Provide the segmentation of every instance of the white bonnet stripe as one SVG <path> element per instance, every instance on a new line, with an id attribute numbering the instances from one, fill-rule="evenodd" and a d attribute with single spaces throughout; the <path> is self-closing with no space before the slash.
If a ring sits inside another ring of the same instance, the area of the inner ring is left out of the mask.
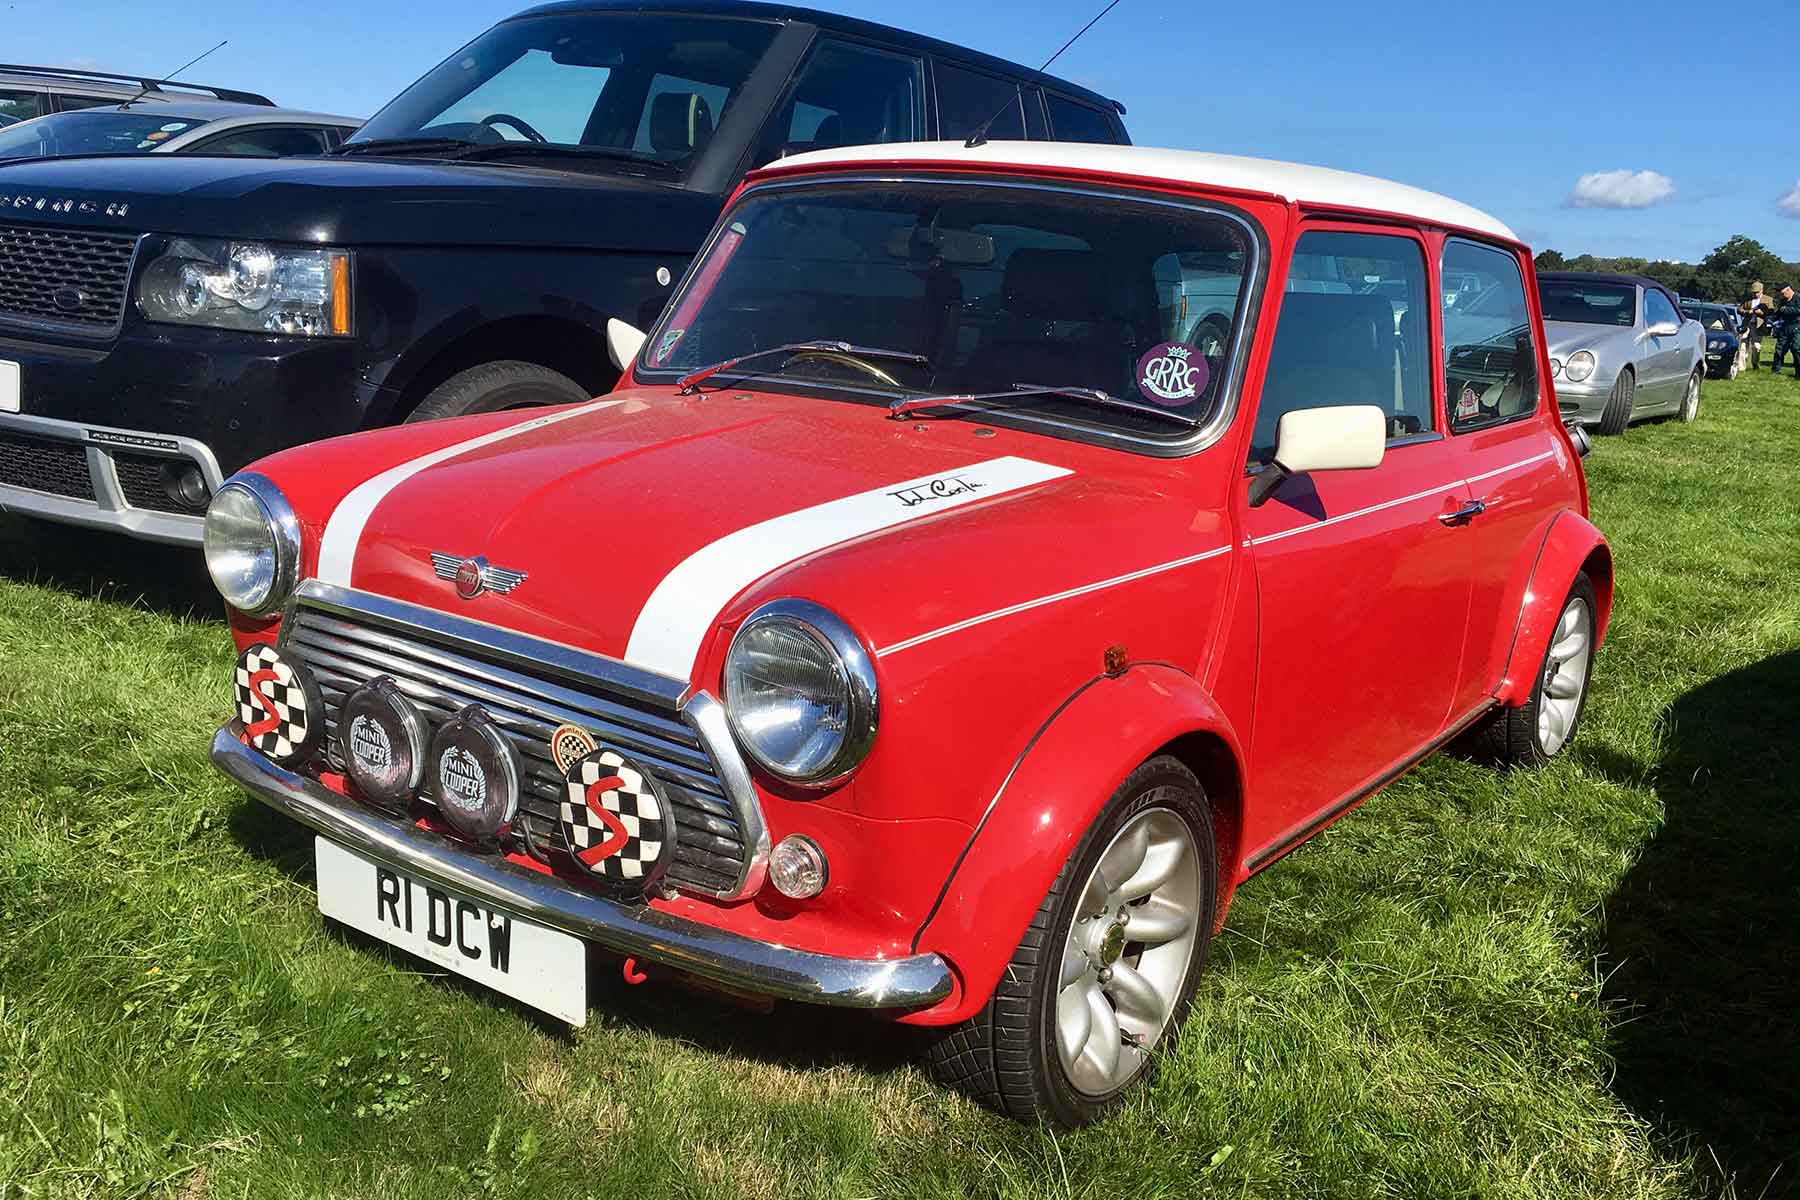
<path id="1" fill-rule="evenodd" d="M 689 679 L 701 644 L 725 605 L 751 583 L 784 565 L 844 541 L 1070 474 L 1068 469 L 1016 457 L 1003 457 L 850 495 L 748 526 L 705 546 L 676 566 L 652 592 L 635 622 L 624 657 L 634 665 L 680 679 Z"/>

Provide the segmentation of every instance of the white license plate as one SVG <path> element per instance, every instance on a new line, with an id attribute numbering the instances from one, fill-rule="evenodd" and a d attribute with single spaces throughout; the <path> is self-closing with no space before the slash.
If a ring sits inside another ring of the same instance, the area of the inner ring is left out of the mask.
<path id="1" fill-rule="evenodd" d="M 18 363 L 0 359 L 0 412 L 17 413 L 21 411 L 21 368 Z"/>
<path id="2" fill-rule="evenodd" d="M 362 857 L 321 837 L 314 839 L 319 909 L 325 915 L 578 1027 L 586 1024 L 586 956 L 584 943 L 569 934 L 534 923 Z"/>

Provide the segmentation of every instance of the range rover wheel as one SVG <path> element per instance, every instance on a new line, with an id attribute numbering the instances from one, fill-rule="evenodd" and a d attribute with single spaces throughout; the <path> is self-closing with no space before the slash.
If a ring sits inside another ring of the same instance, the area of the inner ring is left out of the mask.
<path id="1" fill-rule="evenodd" d="M 1700 406 L 1702 383 L 1702 371 L 1698 369 L 1689 377 L 1678 414 L 1679 420 L 1689 424 L 1697 418 Z"/>
<path id="2" fill-rule="evenodd" d="M 583 402 L 592 398 L 588 390 L 565 375 L 536 364 L 513 360 L 502 360 L 478 365 L 456 373 L 432 390 L 405 420 L 409 423 L 518 408 Z"/>
<path id="3" fill-rule="evenodd" d="M 935 1078 L 1014 1118 L 1070 1129 L 1097 1120 L 1149 1074 L 1156 1048 L 1174 1036 L 1191 1003 L 1210 943 L 1217 886 L 1217 860 L 1210 812 L 1198 779 L 1175 759 L 1164 756 L 1147 761 L 1123 782 L 1061 870 L 986 1006 L 968 1022 L 935 1032 L 928 1059 Z"/>
<path id="4" fill-rule="evenodd" d="M 1583 573 L 1576 576 L 1539 669 L 1534 693 L 1525 705 L 1499 709 L 1472 733 L 1470 749 L 1478 756 L 1505 766 L 1536 767 L 1547 763 L 1573 739 L 1580 722 L 1591 677 L 1597 625 L 1597 600 L 1591 580 Z"/>
<path id="5" fill-rule="evenodd" d="M 1635 393 L 1635 377 L 1630 368 L 1623 368 L 1620 373 L 1609 395 L 1599 426 L 1599 433 L 1610 436 L 1622 434 L 1630 421 Z"/>

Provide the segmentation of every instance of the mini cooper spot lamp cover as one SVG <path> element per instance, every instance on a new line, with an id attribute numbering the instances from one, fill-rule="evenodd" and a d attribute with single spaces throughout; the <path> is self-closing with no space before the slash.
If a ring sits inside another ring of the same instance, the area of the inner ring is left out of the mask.
<path id="1" fill-rule="evenodd" d="M 675 828 L 666 800 L 653 776 L 617 751 L 602 747 L 574 762 L 565 774 L 566 794 L 560 808 L 561 829 L 573 859 L 588 873 L 610 884 L 645 888 L 660 878 L 675 850 Z"/>
<path id="2" fill-rule="evenodd" d="M 344 703 L 337 724 L 339 751 L 347 773 L 362 797 L 379 806 L 397 810 L 404 809 L 423 781 L 429 738 L 423 717 L 390 676 L 380 676 L 351 693 Z"/>
<path id="3" fill-rule="evenodd" d="M 304 672 L 291 665 L 270 644 L 258 643 L 245 650 L 239 657 L 235 672 L 235 697 L 245 743 L 281 763 L 298 763 L 311 755 L 320 741 L 324 725 L 323 703 L 315 683 Z"/>
<path id="4" fill-rule="evenodd" d="M 520 788 L 520 770 L 514 749 L 483 708 L 471 705 L 443 724 L 432 741 L 427 768 L 441 815 L 453 828 L 472 840 L 483 841 L 494 839 L 515 815 Z"/>

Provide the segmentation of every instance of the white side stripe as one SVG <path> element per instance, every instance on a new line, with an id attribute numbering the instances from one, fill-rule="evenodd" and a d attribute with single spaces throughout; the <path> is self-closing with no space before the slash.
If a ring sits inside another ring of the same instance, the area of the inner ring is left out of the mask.
<path id="1" fill-rule="evenodd" d="M 1259 545 L 1306 533 L 1437 495 L 1464 482 L 1458 479 L 1432 488 L 1406 496 L 1386 501 L 1347 513 L 1249 539 L 1251 544 Z"/>
<path id="2" fill-rule="evenodd" d="M 631 664 L 682 679 L 690 677 L 701 643 L 726 604 L 746 587 L 776 569 L 831 546 L 893 526 L 1071 474 L 1068 469 L 1016 457 L 1005 457 L 893 484 L 834 500 L 748 526 L 707 545 L 676 566 L 655 588 L 636 620 L 624 656 Z"/>
<path id="3" fill-rule="evenodd" d="M 878 651 L 878 656 L 887 656 L 978 625 L 1029 610 L 1197 563 L 1225 553 L 1231 546 L 1221 546 L 1194 555 L 1009 606 L 960 621 L 890 645 Z"/>
<path id="4" fill-rule="evenodd" d="M 349 587 L 352 568 L 368 520 L 379 503 L 401 484 L 423 470 L 461 454 L 565 420 L 623 403 L 617 399 L 598 401 L 512 425 L 440 449 L 401 464 L 368 479 L 345 496 L 329 518 L 321 541 L 317 577 L 323 581 Z"/>
<path id="5" fill-rule="evenodd" d="M 1519 469 L 1556 456 L 1557 452 L 1553 450 L 1545 451 L 1526 459 L 1470 477 L 1466 482 L 1473 484 Z"/>

